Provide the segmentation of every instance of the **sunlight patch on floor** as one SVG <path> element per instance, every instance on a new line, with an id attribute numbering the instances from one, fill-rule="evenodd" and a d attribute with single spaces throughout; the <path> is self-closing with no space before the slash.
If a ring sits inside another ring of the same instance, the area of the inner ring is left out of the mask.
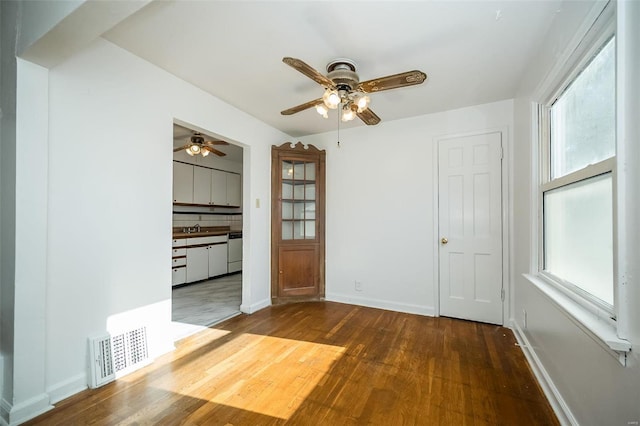
<path id="1" fill-rule="evenodd" d="M 175 383 L 180 379 L 172 381 L 170 385 L 154 384 L 155 387 L 215 403 L 250 411 L 277 418 L 288 419 L 298 408 L 316 386 L 320 385 L 324 376 L 346 350 L 342 347 L 276 337 L 244 333 L 195 360 L 204 367 L 199 378 L 183 384 Z M 177 378 L 181 372 L 176 371 Z M 198 416 L 197 412 L 192 414 Z"/>

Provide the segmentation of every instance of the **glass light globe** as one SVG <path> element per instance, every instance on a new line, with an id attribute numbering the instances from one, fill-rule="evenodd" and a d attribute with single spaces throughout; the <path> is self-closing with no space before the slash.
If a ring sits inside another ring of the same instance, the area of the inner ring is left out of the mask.
<path id="1" fill-rule="evenodd" d="M 316 111 L 325 118 L 328 118 L 328 110 L 326 106 L 322 104 L 320 104 L 316 106 Z"/>
<path id="2" fill-rule="evenodd" d="M 201 152 L 202 156 L 205 157 L 208 155 L 209 155 L 209 151 L 206 149 L 202 149 Z"/>
<path id="3" fill-rule="evenodd" d="M 347 106 L 346 105 L 343 109 L 341 120 L 344 122 L 350 121 L 354 119 L 355 118 L 355 114 L 353 110 Z"/>
<path id="4" fill-rule="evenodd" d="M 199 154 L 201 150 L 200 146 L 195 144 L 193 144 L 187 149 L 193 153 L 191 154 Z"/>
<path id="5" fill-rule="evenodd" d="M 363 95 L 358 97 L 356 103 L 358 111 L 359 112 L 365 111 L 364 110 L 368 107 L 370 100 L 369 96 Z"/>
<path id="6" fill-rule="evenodd" d="M 326 107 L 330 109 L 336 109 L 338 106 L 340 102 L 340 97 L 336 90 L 327 89 L 323 95 L 323 101 Z"/>

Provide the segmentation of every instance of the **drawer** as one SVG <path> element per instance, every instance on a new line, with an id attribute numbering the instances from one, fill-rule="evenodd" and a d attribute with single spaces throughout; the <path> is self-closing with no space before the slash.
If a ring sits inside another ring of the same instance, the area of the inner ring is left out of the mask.
<path id="1" fill-rule="evenodd" d="M 235 261 L 237 262 L 232 262 L 228 263 L 228 273 L 230 273 L 237 272 L 242 270 L 242 261 Z"/>
<path id="2" fill-rule="evenodd" d="M 186 248 L 173 248 L 172 253 L 172 257 L 186 256 Z"/>
<path id="3" fill-rule="evenodd" d="M 173 268 L 172 271 L 172 285 L 176 285 L 183 284 L 186 282 L 186 267 L 181 267 L 177 268 Z"/>
<path id="4" fill-rule="evenodd" d="M 180 266 L 186 266 L 186 257 L 180 257 L 176 258 L 173 258 L 172 261 L 172 268 L 174 268 Z"/>
<path id="5" fill-rule="evenodd" d="M 173 239 L 172 242 L 172 247 L 183 247 L 186 245 L 187 239 L 185 238 L 181 238 L 183 239 Z"/>
<path id="6" fill-rule="evenodd" d="M 187 238 L 187 245 L 191 246 L 192 245 L 214 244 L 215 243 L 223 243 L 227 242 L 228 237 L 226 233 L 224 235 L 189 238 Z"/>

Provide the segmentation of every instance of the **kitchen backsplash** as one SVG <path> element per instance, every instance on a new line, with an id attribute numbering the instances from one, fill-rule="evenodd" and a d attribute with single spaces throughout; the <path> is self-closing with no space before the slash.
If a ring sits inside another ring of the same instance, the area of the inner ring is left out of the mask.
<path id="1" fill-rule="evenodd" d="M 242 214 L 217 215 L 197 214 L 173 214 L 173 228 L 192 227 L 198 224 L 202 227 L 219 226 L 229 226 L 232 231 L 242 231 Z"/>

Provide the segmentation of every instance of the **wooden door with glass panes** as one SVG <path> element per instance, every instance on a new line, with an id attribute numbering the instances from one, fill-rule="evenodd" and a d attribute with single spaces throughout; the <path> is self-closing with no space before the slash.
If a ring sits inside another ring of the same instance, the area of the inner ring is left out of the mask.
<path id="1" fill-rule="evenodd" d="M 299 142 L 295 145 L 286 143 L 278 147 L 272 146 L 272 303 L 283 303 L 288 301 L 317 300 L 324 298 L 324 266 L 325 250 L 324 231 L 325 151 L 310 145 L 305 147 Z"/>

